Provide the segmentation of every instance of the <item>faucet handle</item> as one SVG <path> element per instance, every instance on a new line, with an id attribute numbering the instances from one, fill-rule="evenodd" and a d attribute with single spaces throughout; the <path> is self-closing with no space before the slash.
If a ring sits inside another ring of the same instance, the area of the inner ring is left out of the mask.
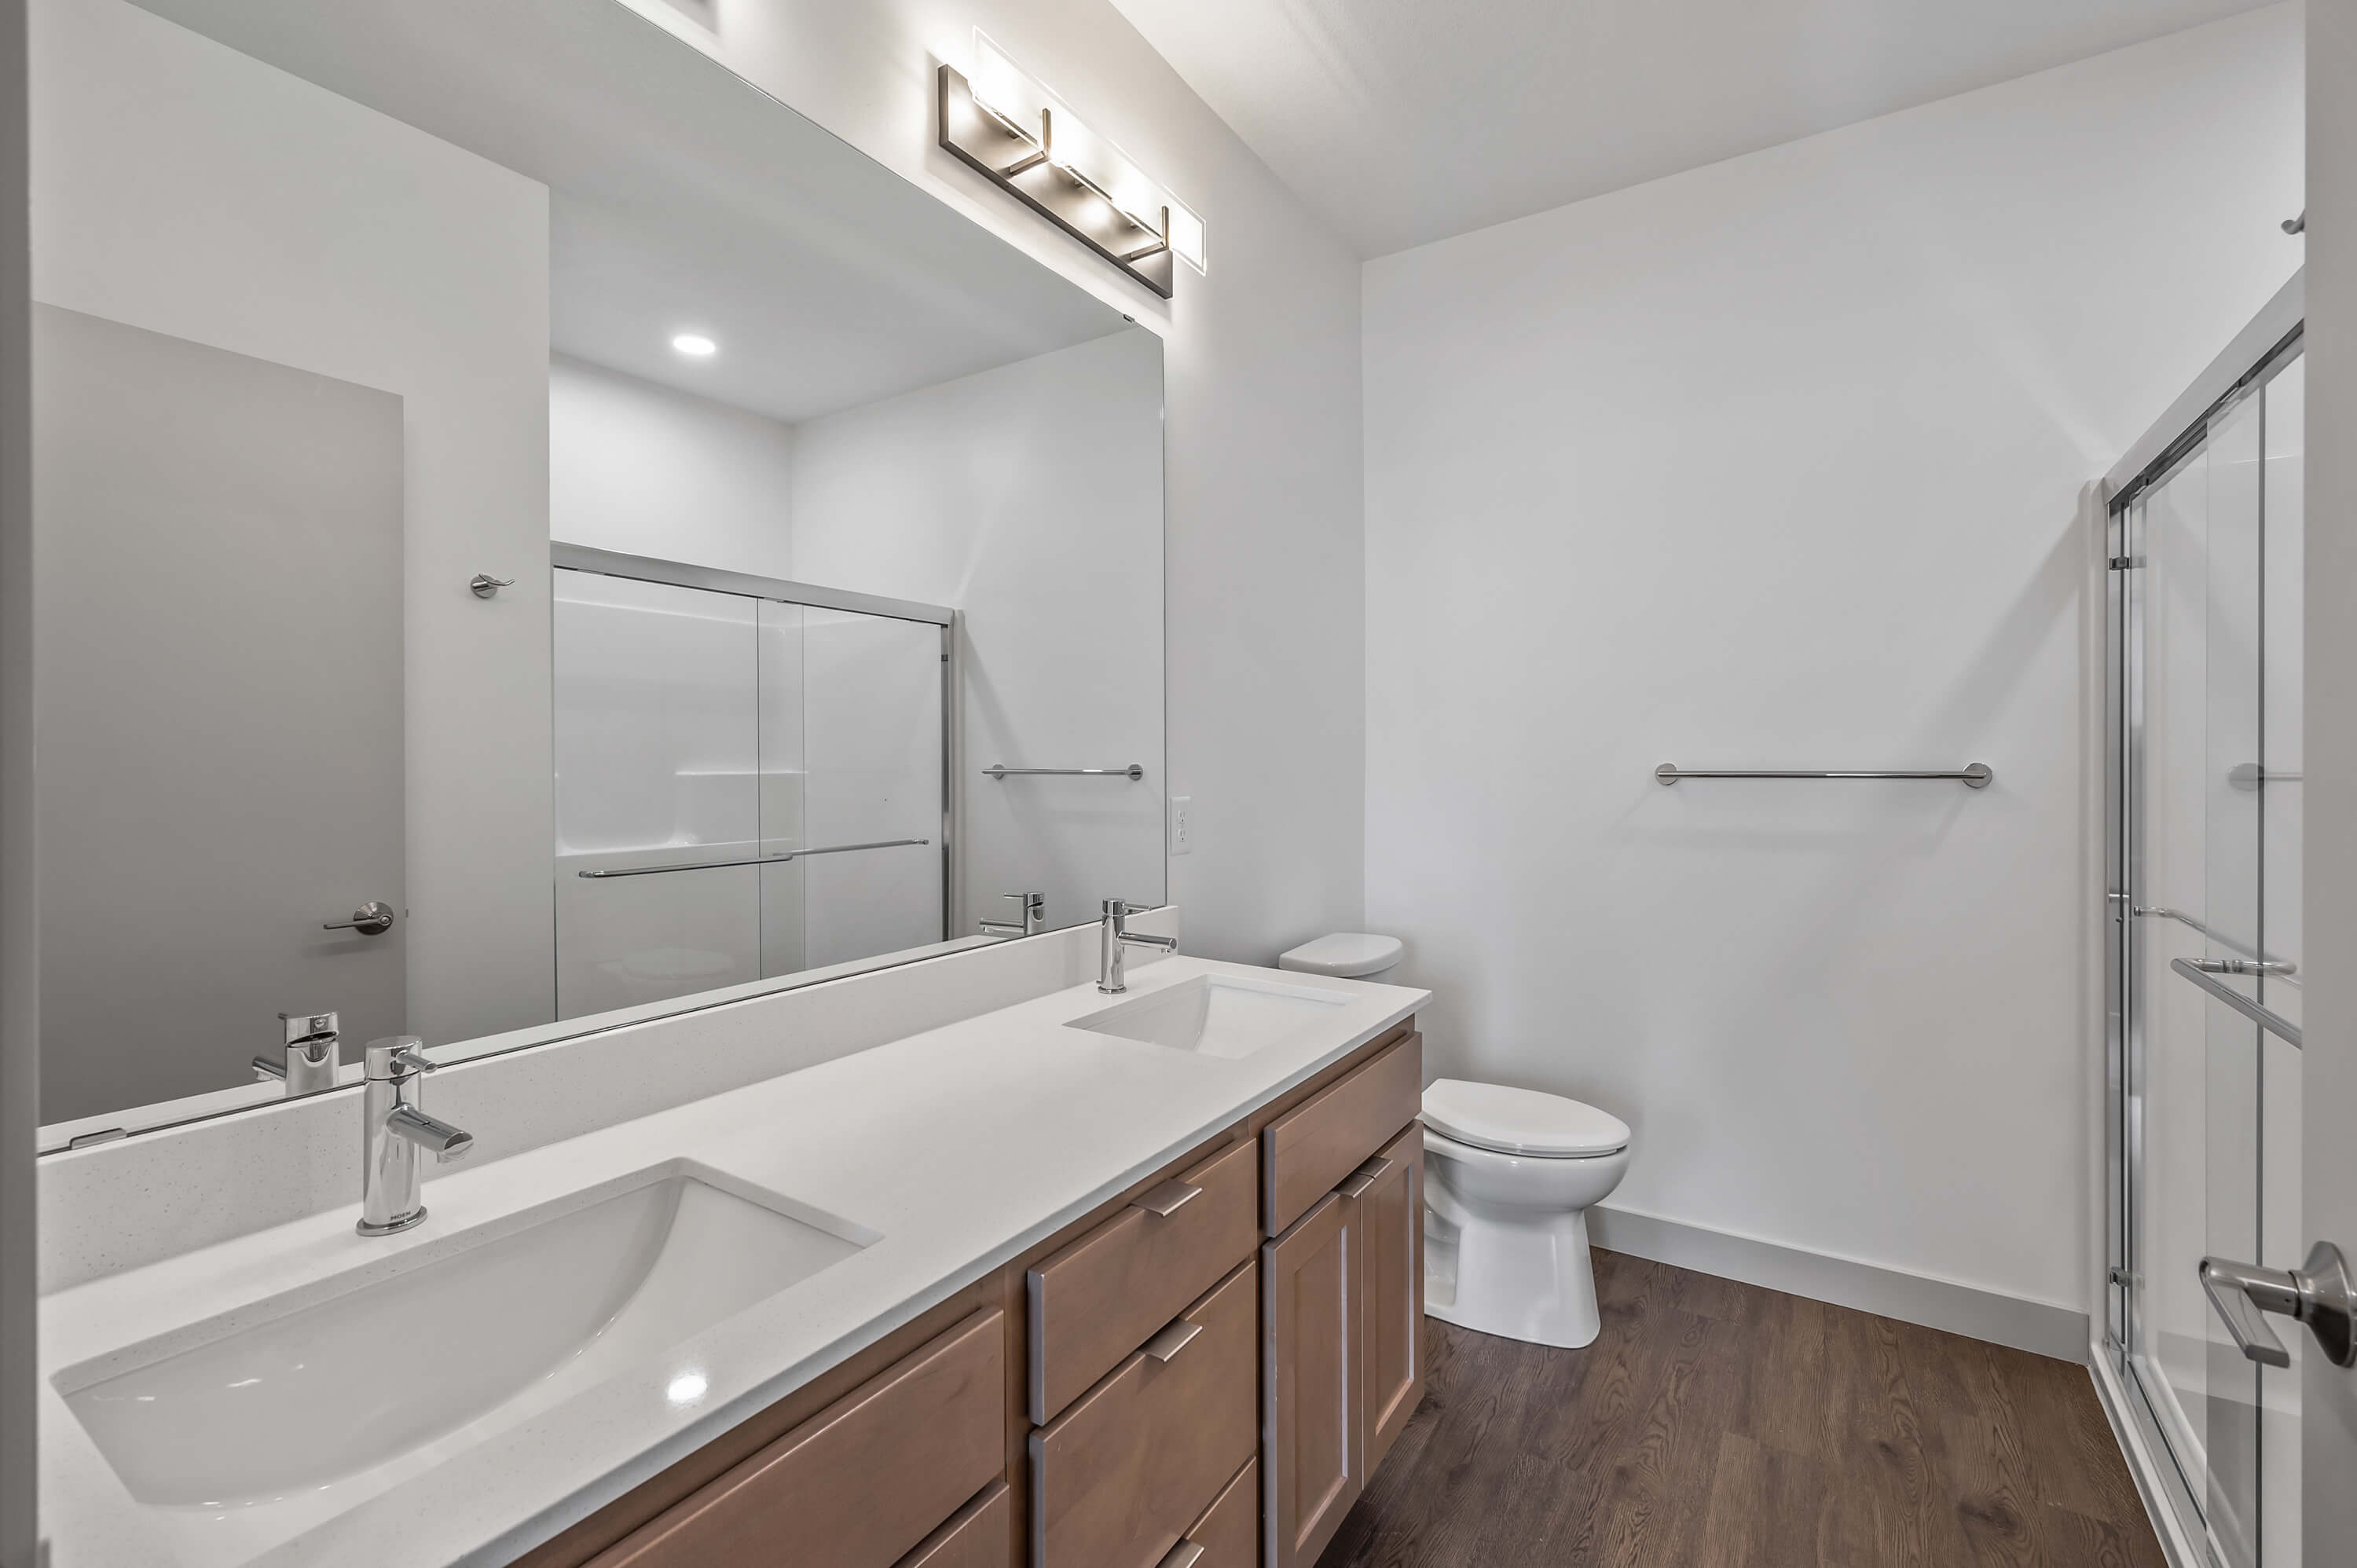
<path id="1" fill-rule="evenodd" d="M 439 1065 L 422 1055 L 424 1042 L 421 1036 L 411 1035 L 385 1037 L 371 1041 L 364 1048 L 366 1078 L 388 1082 L 405 1074 L 399 1069 L 414 1072 L 432 1072 L 439 1069 Z"/>

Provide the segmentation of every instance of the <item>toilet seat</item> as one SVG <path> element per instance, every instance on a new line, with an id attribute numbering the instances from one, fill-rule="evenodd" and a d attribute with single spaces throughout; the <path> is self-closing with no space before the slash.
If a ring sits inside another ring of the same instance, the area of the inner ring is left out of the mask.
<path id="1" fill-rule="evenodd" d="M 1620 1119 L 1588 1104 L 1556 1095 L 1508 1086 L 1444 1079 L 1436 1080 L 1423 1092 L 1422 1119 L 1427 1127 L 1456 1143 L 1495 1153 L 1534 1158 L 1589 1158 L 1615 1154 L 1629 1147 L 1632 1132 Z"/>

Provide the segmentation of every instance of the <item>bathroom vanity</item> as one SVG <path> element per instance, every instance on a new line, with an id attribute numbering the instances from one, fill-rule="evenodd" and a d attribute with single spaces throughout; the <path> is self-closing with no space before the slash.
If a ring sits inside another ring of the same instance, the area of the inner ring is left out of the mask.
<path id="1" fill-rule="evenodd" d="M 600 1568 L 774 1562 L 881 1567 L 1310 1564 L 1406 1423 L 1423 1387 L 1419 991 L 1171 957 L 1140 966 L 1118 1000 L 1084 983 L 432 1181 L 425 1222 L 393 1238 L 358 1237 L 342 1208 L 57 1292 L 43 1300 L 45 1500 L 58 1568 L 102 1563 L 597 1565 Z M 809 991 L 746 1004 L 775 1010 L 814 1006 Z M 516 1058 L 469 1064 L 460 1073 L 512 1071 Z"/>
<path id="2" fill-rule="evenodd" d="M 1311 1563 L 1398 1434 L 1422 1391 L 1420 1139 L 1415 1125 L 1422 1044 L 1410 1021 L 1396 1026 L 918 1318 L 520 1560 L 532 1568 L 652 1568 L 766 1561 L 764 1544 L 791 1538 L 795 1563 L 881 1568 L 1243 1567 Z"/>

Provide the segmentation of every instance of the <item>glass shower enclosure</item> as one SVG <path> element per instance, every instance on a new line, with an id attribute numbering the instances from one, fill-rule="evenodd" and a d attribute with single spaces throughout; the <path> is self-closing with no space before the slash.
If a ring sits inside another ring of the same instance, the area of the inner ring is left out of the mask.
<path id="1" fill-rule="evenodd" d="M 922 948 L 946 940 L 950 871 L 948 766 L 954 613 L 942 608 L 561 545 L 554 553 L 556 954 L 558 1016 L 568 1018 Z"/>
<path id="2" fill-rule="evenodd" d="M 2154 1481 L 2198 1551 L 2232 1568 L 2293 1568 L 2299 1556 L 2299 1368 L 2306 1337 L 2287 1334 L 2287 1367 L 2249 1358 L 2206 1298 L 2199 1269 L 2204 1256 L 2289 1269 L 2300 1265 L 2300 913 L 2304 366 L 2296 326 L 2113 498 L 2109 522 L 2112 748 L 2108 802 L 2112 1199 L 2104 1350 L 2153 1462 Z"/>

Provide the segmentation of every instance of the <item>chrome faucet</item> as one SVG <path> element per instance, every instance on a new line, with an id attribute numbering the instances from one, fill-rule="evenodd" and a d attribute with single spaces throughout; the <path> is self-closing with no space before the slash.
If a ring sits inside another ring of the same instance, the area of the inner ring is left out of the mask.
<path id="1" fill-rule="evenodd" d="M 1045 929 L 1045 894 L 1041 892 L 1004 893 L 1000 897 L 1019 900 L 1021 912 L 1020 923 L 985 920 L 979 921 L 979 931 L 985 935 L 1006 939 L 1038 935 Z"/>
<path id="2" fill-rule="evenodd" d="M 1174 952 L 1178 945 L 1177 939 L 1131 932 L 1125 929 L 1125 920 L 1131 914 L 1140 912 L 1139 908 L 1119 899 L 1107 899 L 1103 902 L 1103 922 L 1101 929 L 1101 963 L 1098 990 L 1108 994 L 1125 992 L 1125 955 L 1128 945 L 1146 945 Z"/>
<path id="3" fill-rule="evenodd" d="M 282 1052 L 256 1055 L 252 1065 L 257 1080 L 274 1079 L 283 1080 L 286 1096 L 303 1095 L 336 1086 L 339 1034 L 338 1013 L 329 1011 L 321 1013 L 279 1014 L 283 1036 Z"/>
<path id="4" fill-rule="evenodd" d="M 422 1038 L 404 1035 L 373 1041 L 366 1047 L 362 1136 L 363 1175 L 362 1215 L 356 1228 L 362 1236 L 382 1236 L 410 1229 L 425 1218 L 419 1154 L 431 1152 L 439 1164 L 461 1159 L 471 1148 L 472 1134 L 426 1115 L 417 1105 L 418 1079 L 438 1067 L 421 1054 Z"/>

